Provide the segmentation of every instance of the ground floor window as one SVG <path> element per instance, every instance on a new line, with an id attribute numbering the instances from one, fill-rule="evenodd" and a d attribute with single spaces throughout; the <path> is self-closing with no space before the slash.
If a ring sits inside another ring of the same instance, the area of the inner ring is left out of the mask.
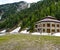
<path id="1" fill-rule="evenodd" d="M 59 27 L 59 24 L 57 24 L 57 27 Z"/>
<path id="2" fill-rule="evenodd" d="M 38 29 L 38 32 L 40 32 L 40 29 Z"/>
<path id="3" fill-rule="evenodd" d="M 55 29 L 52 29 L 52 32 L 55 32 Z"/>
<path id="4" fill-rule="evenodd" d="M 45 32 L 45 29 L 43 29 L 43 32 Z"/>
<path id="5" fill-rule="evenodd" d="M 50 33 L 50 29 L 47 29 L 47 33 Z"/>
<path id="6" fill-rule="evenodd" d="M 59 29 L 57 29 L 57 32 L 59 32 Z"/>

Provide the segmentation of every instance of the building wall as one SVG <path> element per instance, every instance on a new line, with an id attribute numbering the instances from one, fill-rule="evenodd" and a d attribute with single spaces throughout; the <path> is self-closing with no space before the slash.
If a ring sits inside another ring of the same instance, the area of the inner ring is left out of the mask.
<path id="1" fill-rule="evenodd" d="M 44 33 L 55 33 L 60 32 L 60 23 L 52 22 L 43 22 L 39 23 L 35 25 L 35 29 L 37 32 Z"/>

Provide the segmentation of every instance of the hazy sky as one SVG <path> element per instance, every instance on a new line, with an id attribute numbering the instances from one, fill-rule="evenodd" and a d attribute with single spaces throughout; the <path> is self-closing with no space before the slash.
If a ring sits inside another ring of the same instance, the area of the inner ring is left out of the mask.
<path id="1" fill-rule="evenodd" d="M 3 4 L 10 3 L 22 1 L 25 1 L 29 3 L 40 1 L 41 0 L 0 0 L 0 5 Z"/>

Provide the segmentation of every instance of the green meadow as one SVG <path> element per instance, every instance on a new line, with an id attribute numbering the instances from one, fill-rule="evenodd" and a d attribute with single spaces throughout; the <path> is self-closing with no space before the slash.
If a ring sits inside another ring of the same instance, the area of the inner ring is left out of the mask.
<path id="1" fill-rule="evenodd" d="M 15 34 L 9 34 L 11 35 L 0 36 L 0 50 L 59 50 L 60 48 L 60 37 L 51 36 L 47 36 L 33 35 L 29 35 L 21 34 L 17 34 L 13 35 Z"/>

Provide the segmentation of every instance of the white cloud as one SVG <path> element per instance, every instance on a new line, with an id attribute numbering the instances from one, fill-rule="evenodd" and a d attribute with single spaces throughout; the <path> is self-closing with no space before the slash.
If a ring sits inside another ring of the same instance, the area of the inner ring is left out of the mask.
<path id="1" fill-rule="evenodd" d="M 29 3 L 36 2 L 40 0 L 0 0 L 0 4 L 10 3 L 22 1 L 25 1 Z"/>

